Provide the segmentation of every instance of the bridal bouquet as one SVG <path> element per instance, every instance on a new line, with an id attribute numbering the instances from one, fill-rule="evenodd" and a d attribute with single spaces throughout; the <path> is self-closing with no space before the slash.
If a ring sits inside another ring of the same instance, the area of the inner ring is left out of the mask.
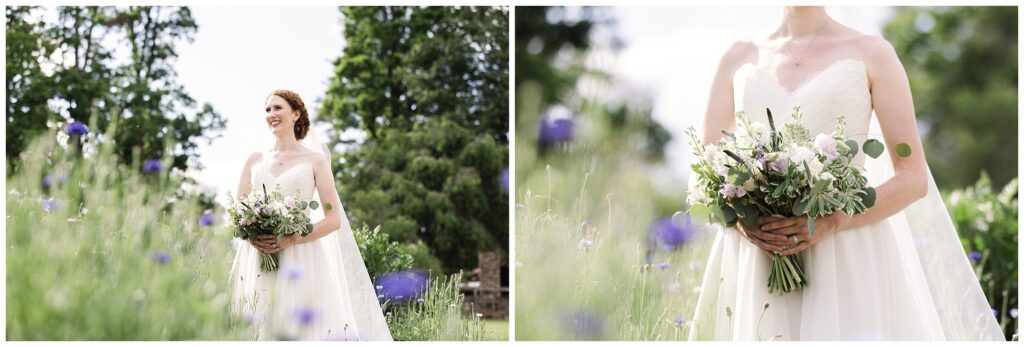
<path id="1" fill-rule="evenodd" d="M 291 196 L 283 196 L 279 186 L 274 192 L 268 193 L 265 184 L 261 193 L 254 190 L 237 202 L 229 194 L 229 202 L 228 213 L 235 228 L 234 236 L 243 239 L 253 239 L 260 235 L 277 235 L 279 243 L 282 237 L 294 234 L 305 236 L 312 232 L 313 225 L 305 209 L 317 209 L 320 205 L 315 201 L 306 202 Z M 265 272 L 274 271 L 278 268 L 278 255 L 262 253 L 261 270 Z"/>
<path id="2" fill-rule="evenodd" d="M 799 108 L 793 110 L 793 121 L 786 124 L 780 129 L 776 129 L 770 109 L 768 113 L 768 125 L 751 121 L 741 112 L 737 114 L 737 132 L 733 133 L 723 130 L 725 136 L 715 144 L 703 145 L 692 127 L 688 130 L 692 147 L 698 159 L 692 166 L 696 181 L 687 198 L 692 216 L 702 217 L 729 226 L 740 223 L 755 229 L 760 216 L 788 217 L 807 216 L 810 234 L 814 234 L 814 219 L 838 211 L 853 215 L 873 206 L 876 198 L 874 189 L 869 187 L 862 168 L 852 163 L 858 151 L 858 142 L 844 138 L 845 125 L 841 116 L 834 132 L 830 134 L 819 134 L 812 139 L 809 130 L 798 122 L 801 116 Z M 768 283 L 769 292 L 798 290 L 809 283 L 797 255 L 781 256 L 775 253 Z M 885 148 L 879 141 L 871 139 L 863 144 L 864 153 L 876 158 Z"/>

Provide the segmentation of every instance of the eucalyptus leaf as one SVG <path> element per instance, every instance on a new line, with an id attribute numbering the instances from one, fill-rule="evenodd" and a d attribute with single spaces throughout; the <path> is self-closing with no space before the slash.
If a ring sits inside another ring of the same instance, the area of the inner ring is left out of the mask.
<path id="1" fill-rule="evenodd" d="M 876 192 L 874 188 L 870 187 L 866 187 L 864 190 L 866 194 L 863 198 L 863 203 L 866 208 L 874 207 L 872 206 L 874 205 L 876 198 Z"/>
<path id="2" fill-rule="evenodd" d="M 711 223 L 711 215 L 710 210 L 706 205 L 696 204 L 691 206 L 687 213 L 692 219 L 697 221 L 701 223 Z"/>
<path id="3" fill-rule="evenodd" d="M 735 223 L 737 219 L 737 215 L 735 210 L 732 207 L 728 206 L 723 206 L 722 209 L 723 214 L 723 218 L 726 224 L 730 224 Z"/>
<path id="4" fill-rule="evenodd" d="M 808 216 L 807 220 L 808 230 L 809 236 L 813 237 L 815 233 L 815 225 L 814 218 L 810 216 Z"/>
<path id="5" fill-rule="evenodd" d="M 911 154 L 911 150 L 910 146 L 906 143 L 900 143 L 896 145 L 896 151 L 899 156 L 905 158 L 910 156 Z"/>
<path id="6" fill-rule="evenodd" d="M 751 208 L 753 209 L 748 210 L 744 216 L 743 221 L 744 225 L 751 228 L 756 227 L 757 220 L 760 216 L 760 212 L 755 208 Z"/>
<path id="7" fill-rule="evenodd" d="M 311 201 L 309 204 L 309 208 L 314 210 L 318 208 L 319 206 L 318 202 L 314 201 Z"/>
<path id="8" fill-rule="evenodd" d="M 871 139 L 864 142 L 863 149 L 866 154 L 873 158 L 878 158 L 884 150 L 884 145 L 876 139 Z"/>
<path id="9" fill-rule="evenodd" d="M 845 143 L 850 149 L 851 153 L 852 153 L 851 156 L 855 156 L 858 152 L 858 145 L 856 141 L 852 140 L 846 140 Z"/>

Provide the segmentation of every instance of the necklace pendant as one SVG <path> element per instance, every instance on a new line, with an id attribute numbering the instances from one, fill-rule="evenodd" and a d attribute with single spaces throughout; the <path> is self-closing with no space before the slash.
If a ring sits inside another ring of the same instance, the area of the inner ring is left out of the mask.
<path id="1" fill-rule="evenodd" d="M 794 63 L 796 67 L 797 66 L 798 67 L 802 65 L 802 62 L 800 60 L 796 60 Z"/>

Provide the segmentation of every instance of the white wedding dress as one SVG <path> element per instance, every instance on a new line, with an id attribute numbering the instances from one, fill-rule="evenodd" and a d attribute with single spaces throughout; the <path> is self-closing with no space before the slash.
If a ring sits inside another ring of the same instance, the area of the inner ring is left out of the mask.
<path id="1" fill-rule="evenodd" d="M 264 340 L 296 339 L 305 340 L 392 340 L 374 290 L 355 244 L 347 218 L 342 207 L 342 228 L 316 240 L 297 244 L 279 252 L 279 270 L 271 272 L 262 272 L 259 267 L 261 253 L 247 241 L 235 242 L 239 246 L 230 272 L 233 285 L 233 310 L 253 323 L 257 339 Z M 268 192 L 278 185 L 285 196 L 298 194 L 305 201 L 317 199 L 312 165 L 308 163 L 299 164 L 275 176 L 268 172 L 265 159 L 251 168 L 251 182 L 256 190 L 266 185 Z M 323 215 L 323 206 L 312 212 L 311 221 L 316 224 Z"/>
<path id="2" fill-rule="evenodd" d="M 1003 336 L 964 253 L 933 181 L 929 176 L 930 194 L 896 215 L 867 226 L 838 232 L 800 253 L 809 285 L 801 290 L 781 295 L 767 293 L 767 282 L 772 260 L 733 228 L 719 228 L 710 253 L 690 331 L 690 340 L 1000 340 Z M 751 64 L 745 64 L 734 73 L 733 85 L 736 110 L 745 112 L 752 120 L 767 124 L 766 108 L 771 109 L 777 127 L 789 121 L 792 108 L 799 105 L 803 115 L 801 120 L 814 134 L 833 132 L 839 114 L 845 116 L 847 136 L 862 144 L 867 137 L 882 139 L 873 115 L 866 69 L 862 61 L 839 60 L 807 78 L 795 91 L 786 90 L 772 74 Z M 865 166 L 871 186 L 878 186 L 893 173 L 887 152 L 877 159 L 866 158 L 861 150 L 854 161 Z"/>

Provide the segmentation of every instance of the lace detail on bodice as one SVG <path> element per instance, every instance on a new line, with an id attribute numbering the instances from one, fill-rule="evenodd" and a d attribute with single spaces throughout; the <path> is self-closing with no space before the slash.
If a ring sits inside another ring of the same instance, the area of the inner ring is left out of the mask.
<path id="1" fill-rule="evenodd" d="M 803 123 L 810 130 L 812 137 L 819 133 L 831 134 L 834 130 L 838 116 L 845 117 L 846 127 L 845 136 L 862 144 L 870 136 L 877 137 L 881 134 L 868 134 L 872 111 L 872 105 L 866 68 L 862 62 L 850 59 L 842 59 L 832 63 L 823 69 L 809 76 L 794 90 L 789 90 L 780 84 L 775 76 L 751 63 L 744 64 L 733 74 L 735 110 L 744 112 L 753 121 L 768 124 L 766 109 L 771 109 L 777 127 L 792 120 L 791 115 L 793 107 L 800 107 Z M 864 158 L 863 153 L 858 153 L 855 162 L 863 165 Z"/>
<path id="2" fill-rule="evenodd" d="M 293 196 L 298 193 L 300 199 L 307 201 L 312 199 L 315 189 L 315 185 L 312 164 L 307 162 L 298 164 L 289 168 L 275 176 L 267 169 L 266 161 L 267 155 L 264 153 L 264 159 L 254 166 L 251 172 L 250 180 L 253 185 L 253 189 L 262 189 L 262 185 L 266 184 L 268 192 L 272 192 L 275 188 L 275 186 L 280 185 L 283 196 Z"/>

